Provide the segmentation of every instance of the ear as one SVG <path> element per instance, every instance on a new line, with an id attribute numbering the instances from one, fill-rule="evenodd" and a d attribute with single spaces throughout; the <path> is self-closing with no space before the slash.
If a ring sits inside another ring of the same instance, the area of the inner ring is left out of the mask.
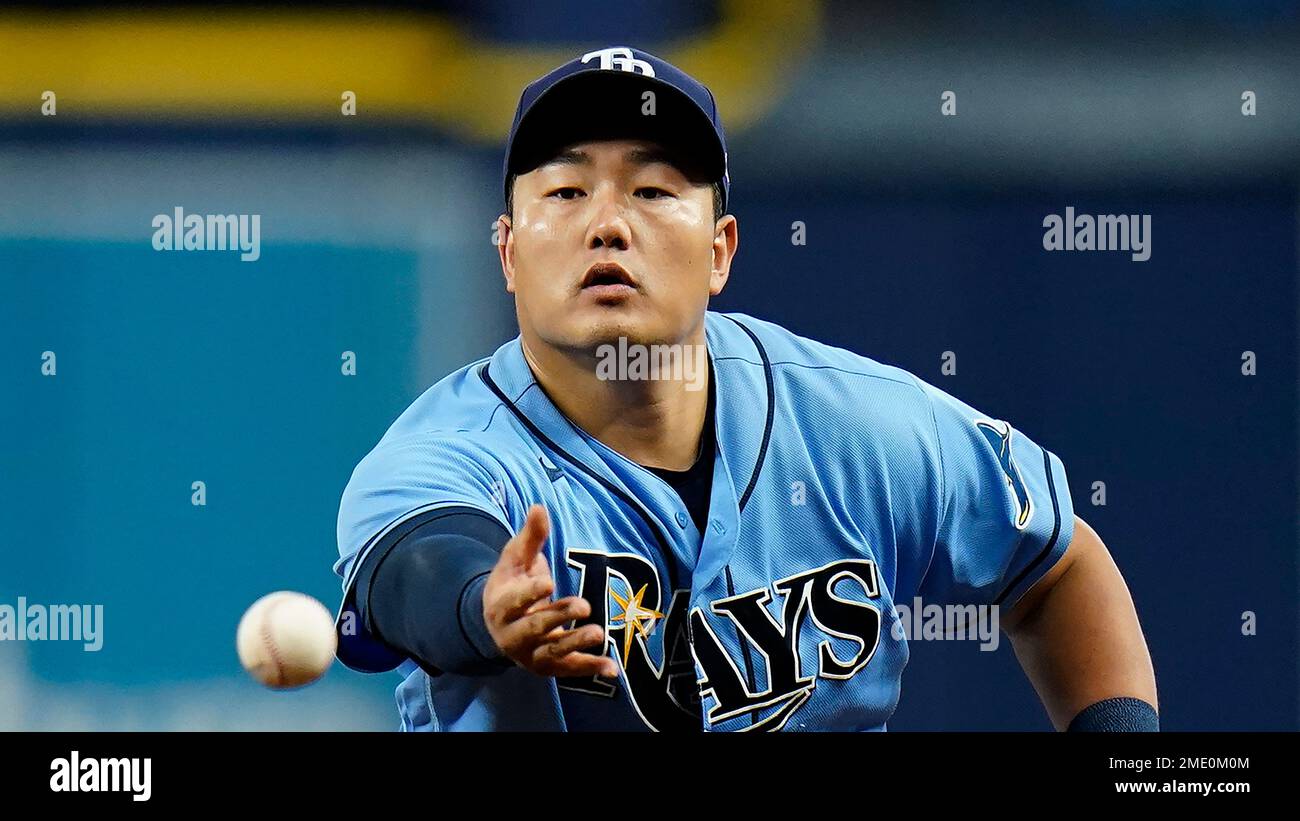
<path id="1" fill-rule="evenodd" d="M 497 220 L 497 246 L 507 293 L 515 294 L 514 265 L 514 247 L 511 217 L 502 213 Z"/>
<path id="2" fill-rule="evenodd" d="M 721 293 L 729 279 L 730 267 L 738 246 L 738 224 L 734 215 L 726 214 L 718 220 L 715 227 L 715 235 L 712 247 L 712 267 L 710 279 L 710 295 L 715 296 Z"/>

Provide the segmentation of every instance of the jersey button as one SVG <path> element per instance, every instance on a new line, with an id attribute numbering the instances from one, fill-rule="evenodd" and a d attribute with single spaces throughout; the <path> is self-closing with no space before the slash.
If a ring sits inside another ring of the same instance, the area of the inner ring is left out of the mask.
<path id="1" fill-rule="evenodd" d="M 675 517 L 676 521 L 681 528 L 686 528 L 688 520 L 688 517 L 686 513 L 682 511 L 678 511 Z"/>

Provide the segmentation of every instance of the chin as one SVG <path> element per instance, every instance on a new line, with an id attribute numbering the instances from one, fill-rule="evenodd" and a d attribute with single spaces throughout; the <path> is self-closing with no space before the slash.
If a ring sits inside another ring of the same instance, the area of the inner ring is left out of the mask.
<path id="1" fill-rule="evenodd" d="M 610 310 L 603 315 L 593 316 L 587 311 L 588 316 L 572 318 L 573 323 L 564 335 L 569 340 L 572 347 L 587 350 L 593 350 L 603 344 L 617 344 L 620 338 L 625 338 L 629 344 L 654 344 L 662 342 L 665 336 L 657 324 L 649 321 L 644 316 L 637 316 L 617 310 Z"/>

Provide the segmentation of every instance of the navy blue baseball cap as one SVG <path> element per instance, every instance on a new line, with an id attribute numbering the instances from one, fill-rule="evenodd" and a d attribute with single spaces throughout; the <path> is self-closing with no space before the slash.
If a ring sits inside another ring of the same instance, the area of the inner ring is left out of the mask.
<path id="1" fill-rule="evenodd" d="M 724 212 L 729 191 L 725 136 L 715 99 L 706 86 L 666 61 L 639 49 L 620 46 L 591 51 L 564 64 L 530 84 L 523 90 L 507 142 L 503 170 L 506 199 L 512 175 L 527 173 L 547 161 L 567 145 L 583 141 L 605 139 L 649 139 L 664 145 L 686 176 L 720 184 Z M 646 91 L 654 92 L 653 98 L 644 97 Z"/>

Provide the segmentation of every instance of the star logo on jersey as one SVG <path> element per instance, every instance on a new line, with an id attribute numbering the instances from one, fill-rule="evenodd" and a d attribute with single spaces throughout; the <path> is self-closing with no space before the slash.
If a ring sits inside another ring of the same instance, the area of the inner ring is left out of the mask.
<path id="1" fill-rule="evenodd" d="M 1008 423 L 995 420 L 975 419 L 975 425 L 994 449 L 1005 477 L 1006 484 L 1011 493 L 1012 499 L 1016 509 L 1015 524 L 1017 529 L 1023 530 L 1029 522 L 1033 512 L 1033 501 L 1012 457 L 1011 448 L 1012 428 Z"/>
<path id="2" fill-rule="evenodd" d="M 622 659 L 625 666 L 631 649 L 634 634 L 639 634 L 644 640 L 653 632 L 656 620 L 664 617 L 663 613 L 643 606 L 642 601 L 648 585 L 644 583 L 637 592 L 625 599 L 611 589 L 610 594 L 624 611 L 611 617 L 611 624 L 620 623 L 625 624 Z"/>

